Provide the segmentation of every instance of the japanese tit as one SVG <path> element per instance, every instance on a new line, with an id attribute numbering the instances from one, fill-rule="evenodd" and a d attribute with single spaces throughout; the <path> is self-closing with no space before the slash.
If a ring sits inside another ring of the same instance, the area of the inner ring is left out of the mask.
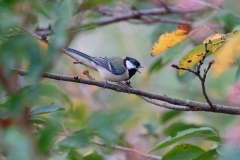
<path id="1" fill-rule="evenodd" d="M 127 57 L 124 58 L 120 57 L 92 57 L 88 55 L 73 49 L 69 48 L 67 50 L 84 58 L 88 59 L 93 67 L 96 68 L 102 78 L 104 78 L 105 82 L 105 86 L 107 85 L 107 81 L 118 82 L 125 81 L 127 81 L 137 72 L 141 73 L 137 70 L 140 68 L 143 68 L 137 60 L 133 58 Z"/>

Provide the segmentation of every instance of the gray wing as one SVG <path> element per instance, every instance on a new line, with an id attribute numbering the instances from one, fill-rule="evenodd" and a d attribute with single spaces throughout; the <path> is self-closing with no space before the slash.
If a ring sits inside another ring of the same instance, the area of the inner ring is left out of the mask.
<path id="1" fill-rule="evenodd" d="M 124 73 L 126 70 L 126 68 L 123 63 L 123 59 L 120 57 L 113 57 L 109 58 L 105 57 L 92 57 L 91 60 L 97 64 L 108 70 L 114 74 L 116 75 L 120 75 Z"/>

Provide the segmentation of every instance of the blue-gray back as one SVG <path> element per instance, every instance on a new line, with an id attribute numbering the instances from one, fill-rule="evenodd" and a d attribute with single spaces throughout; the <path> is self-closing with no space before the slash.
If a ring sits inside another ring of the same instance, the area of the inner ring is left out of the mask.
<path id="1" fill-rule="evenodd" d="M 126 67 L 124 66 L 123 59 L 120 57 L 92 57 L 91 60 L 97 64 L 108 70 L 114 74 L 116 75 L 120 75 L 124 73 L 126 71 Z"/>

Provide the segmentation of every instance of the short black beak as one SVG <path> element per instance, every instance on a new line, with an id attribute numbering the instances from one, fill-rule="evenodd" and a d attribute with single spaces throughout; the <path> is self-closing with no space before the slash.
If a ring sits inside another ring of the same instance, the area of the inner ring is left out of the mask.
<path id="1" fill-rule="evenodd" d="M 140 66 L 136 68 L 137 72 L 142 73 L 137 69 L 141 68 L 145 68 L 141 66 Z"/>

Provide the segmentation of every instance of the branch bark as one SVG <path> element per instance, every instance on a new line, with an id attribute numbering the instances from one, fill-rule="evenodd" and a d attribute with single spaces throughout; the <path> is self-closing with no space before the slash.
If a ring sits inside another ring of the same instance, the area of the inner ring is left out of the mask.
<path id="1" fill-rule="evenodd" d="M 86 22 L 82 24 L 79 28 L 85 28 L 91 26 L 101 26 L 106 25 L 117 22 L 133 19 L 141 19 L 141 16 L 161 15 L 169 14 L 169 12 L 164 8 L 151 8 L 153 9 L 135 10 L 131 10 L 127 12 L 119 14 L 109 17 L 105 17 L 100 19 L 93 22 Z M 171 23 L 176 24 L 185 24 L 189 25 L 193 22 L 190 21 L 180 20 L 163 20 L 163 22 Z M 193 9 L 191 10 L 186 10 L 174 8 L 172 8 L 171 11 L 171 13 L 190 13 L 195 12 L 200 10 Z M 160 18 L 158 22 L 162 22 Z M 155 22 L 157 22 L 156 20 Z"/>
<path id="2" fill-rule="evenodd" d="M 111 148 L 127 152 L 134 152 L 146 158 L 149 158 L 157 160 L 161 160 L 162 158 L 162 157 L 150 154 L 147 154 L 142 152 L 138 150 L 133 148 L 129 148 L 116 145 L 112 145 Z M 109 147 L 101 142 L 93 141 L 93 143 L 99 146 L 107 147 Z"/>
<path id="3" fill-rule="evenodd" d="M 172 97 L 166 95 L 153 93 L 145 91 L 135 88 L 126 88 L 111 84 L 107 84 L 109 85 L 105 88 L 112 90 L 129 94 L 132 94 L 146 98 L 145 100 L 153 104 L 167 108 L 171 109 L 189 111 L 202 111 L 218 113 L 232 114 L 236 115 L 240 115 L 240 108 L 238 107 L 228 106 L 216 104 L 213 104 L 215 110 L 212 110 L 209 106 L 209 104 L 205 103 L 197 102 L 189 100 L 185 100 Z M 57 80 L 79 83 L 85 84 L 92 85 L 104 88 L 104 83 L 103 81 L 99 81 L 91 80 L 86 79 L 72 76 L 68 76 L 50 73 L 43 73 L 41 77 Z M 26 76 L 27 75 L 27 71 L 18 69 L 13 69 L 13 71 L 22 76 Z M 159 104 L 156 103 L 159 102 Z"/>
<path id="4" fill-rule="evenodd" d="M 180 14 L 191 13 L 196 12 L 202 10 L 202 8 L 193 8 L 185 9 L 177 7 L 168 7 L 168 9 L 167 9 L 163 7 L 161 8 L 156 8 L 137 10 L 130 10 L 126 12 L 117 14 L 110 16 L 105 17 L 94 21 L 88 22 L 90 21 L 83 22 L 79 27 L 73 26 L 68 29 L 71 31 L 77 31 L 80 29 L 96 26 L 102 26 L 118 22 L 133 19 L 137 19 L 141 20 L 143 16 L 151 16 L 162 15 L 171 14 L 182 13 Z M 174 20 L 170 19 L 154 18 L 154 21 L 153 21 L 149 23 L 159 22 L 163 23 L 182 24 L 191 25 L 192 23 L 191 21 L 183 20 Z M 52 35 L 51 28 L 47 28 L 45 29 L 39 29 L 34 32 L 38 35 Z M 143 22 L 144 20 L 144 18 L 143 17 Z M 147 21 L 145 21 L 145 22 L 149 22 Z"/>

